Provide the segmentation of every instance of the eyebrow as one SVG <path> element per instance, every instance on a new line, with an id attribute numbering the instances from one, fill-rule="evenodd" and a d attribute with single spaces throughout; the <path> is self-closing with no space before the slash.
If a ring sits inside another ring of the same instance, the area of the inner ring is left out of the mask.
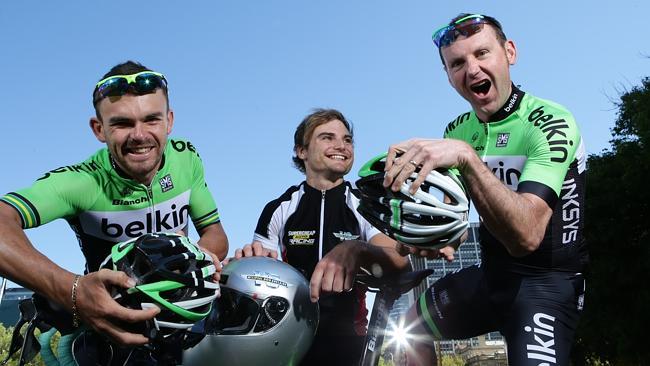
<path id="1" fill-rule="evenodd" d="M 122 123 L 129 122 L 133 121 L 133 119 L 129 117 L 121 116 L 115 116 L 108 120 L 109 124 L 117 124 Z M 147 114 L 143 119 L 144 121 L 149 120 L 153 118 L 162 118 L 164 113 L 160 112 L 155 112 L 153 113 Z"/>
<path id="2" fill-rule="evenodd" d="M 318 134 L 317 137 L 331 136 L 335 136 L 335 133 L 331 132 L 322 132 Z M 346 134 L 342 137 L 353 139 L 353 136 L 350 134 Z"/>

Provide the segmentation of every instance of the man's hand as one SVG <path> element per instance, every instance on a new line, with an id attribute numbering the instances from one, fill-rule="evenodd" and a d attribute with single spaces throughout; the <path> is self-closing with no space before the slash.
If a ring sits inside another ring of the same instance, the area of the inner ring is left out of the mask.
<path id="1" fill-rule="evenodd" d="M 449 262 L 453 261 L 457 245 L 448 245 L 438 249 L 422 249 L 418 248 L 398 242 L 397 241 L 396 248 L 397 252 L 403 256 L 409 255 L 410 254 L 430 259 L 434 259 L 443 258 Z"/>
<path id="2" fill-rule="evenodd" d="M 110 293 L 111 287 L 131 288 L 135 285 L 135 281 L 127 276 L 124 272 L 102 269 L 97 272 L 93 272 L 80 278 L 77 288 L 76 306 L 79 316 L 84 323 L 119 344 L 133 346 L 147 344 L 150 340 L 142 334 L 132 333 L 120 327 L 117 323 L 137 323 L 152 319 L 161 311 L 157 307 L 141 310 L 129 309 L 118 304 L 112 297 Z"/>
<path id="3" fill-rule="evenodd" d="M 250 244 L 247 244 L 241 248 L 237 249 L 235 252 L 235 258 L 249 257 L 256 256 L 269 257 L 274 259 L 278 259 L 278 251 L 266 248 L 259 242 L 256 241 Z"/>
<path id="4" fill-rule="evenodd" d="M 417 138 L 409 140 L 390 146 L 386 160 L 384 186 L 389 187 L 394 191 L 398 191 L 402 185 L 411 175 L 415 170 L 419 168 L 418 177 L 411 185 L 409 191 L 414 194 L 430 172 L 434 169 L 439 167 L 446 168 L 456 167 L 462 168 L 466 160 L 468 154 L 475 154 L 474 150 L 466 143 L 462 141 L 453 139 L 421 139 Z"/>
<path id="5" fill-rule="evenodd" d="M 359 269 L 359 254 L 364 243 L 356 241 L 347 241 L 337 245 L 324 257 L 318 262 L 312 275 L 310 283 L 310 293 L 312 302 L 317 302 L 320 296 L 321 292 L 331 292 L 338 293 L 351 290 L 355 279 L 356 274 Z"/>
<path id="6" fill-rule="evenodd" d="M 212 258 L 216 270 L 212 278 L 213 282 L 219 283 L 220 279 L 221 272 L 225 263 L 223 265 L 216 254 L 205 248 L 201 247 L 200 246 L 201 251 L 202 251 L 207 254 Z"/>

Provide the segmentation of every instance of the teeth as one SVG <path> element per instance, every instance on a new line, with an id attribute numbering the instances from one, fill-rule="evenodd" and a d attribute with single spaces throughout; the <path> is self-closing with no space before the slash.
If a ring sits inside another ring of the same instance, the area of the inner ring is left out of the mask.
<path id="1" fill-rule="evenodd" d="M 330 156 L 330 158 L 340 160 L 345 160 L 346 158 L 345 156 L 339 155 L 334 155 Z"/>
<path id="2" fill-rule="evenodd" d="M 133 153 L 140 154 L 145 153 L 151 150 L 151 147 L 143 147 L 139 148 L 132 148 L 129 150 Z"/>

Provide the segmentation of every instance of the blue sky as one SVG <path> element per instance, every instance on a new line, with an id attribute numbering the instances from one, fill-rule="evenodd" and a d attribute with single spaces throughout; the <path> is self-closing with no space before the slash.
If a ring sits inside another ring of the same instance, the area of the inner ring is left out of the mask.
<path id="1" fill-rule="evenodd" d="M 259 213 L 266 203 L 303 178 L 291 165 L 292 136 L 297 123 L 315 107 L 339 108 L 355 125 L 356 161 L 348 180 L 355 180 L 360 165 L 395 142 L 414 137 L 440 137 L 446 123 L 470 107 L 450 88 L 430 37 L 432 32 L 460 12 L 480 12 L 497 17 L 518 47 L 519 60 L 512 70 L 513 80 L 526 91 L 565 105 L 577 118 L 589 153 L 598 153 L 607 147 L 616 114 L 614 102 L 619 94 L 649 75 L 650 55 L 646 17 L 650 7 L 647 1 L 594 2 L 549 0 L 544 2 L 508 1 L 491 2 L 389 1 L 259 1 L 113 1 L 107 2 L 71 1 L 5 1 L 0 4 L 0 94 L 2 143 L 0 147 L 0 194 L 27 186 L 47 170 L 82 161 L 102 146 L 91 133 L 87 123 L 92 113 L 91 92 L 98 79 L 115 64 L 132 59 L 165 74 L 169 80 L 171 104 L 176 116 L 173 135 L 190 139 L 204 159 L 207 181 L 216 199 L 232 249 L 250 242 Z M 67 269 L 81 273 L 84 264 L 74 236 L 64 220 L 60 220 L 27 232 L 37 248 Z"/>

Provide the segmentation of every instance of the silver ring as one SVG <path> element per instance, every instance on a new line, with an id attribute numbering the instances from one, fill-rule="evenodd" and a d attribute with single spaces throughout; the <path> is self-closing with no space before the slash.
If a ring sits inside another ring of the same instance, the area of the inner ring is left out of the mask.
<path id="1" fill-rule="evenodd" d="M 409 163 L 411 164 L 416 168 L 418 168 L 420 164 L 414 161 L 415 160 L 410 160 Z"/>

